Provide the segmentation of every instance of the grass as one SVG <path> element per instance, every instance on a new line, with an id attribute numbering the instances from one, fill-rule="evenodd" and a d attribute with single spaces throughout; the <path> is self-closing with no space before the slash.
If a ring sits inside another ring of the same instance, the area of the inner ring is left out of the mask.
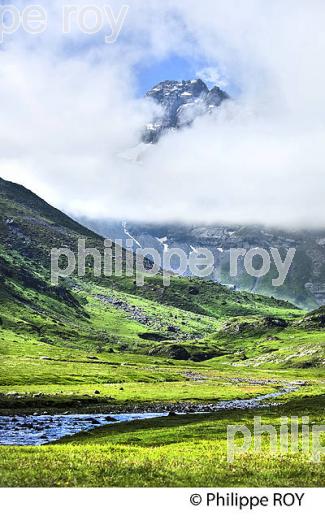
<path id="1" fill-rule="evenodd" d="M 227 425 L 232 424 L 246 425 L 253 432 L 253 411 L 220 412 L 219 414 L 171 417 L 109 426 L 64 440 L 55 445 L 36 448 L 16 447 L 0 447 L 1 464 L 0 481 L 1 486 L 84 487 L 219 487 L 303 487 L 322 486 L 325 482 L 325 462 L 317 463 L 311 461 L 311 452 L 303 452 L 300 444 L 298 453 L 271 454 L 267 438 L 263 439 L 263 449 L 255 453 L 252 448 L 246 453 L 236 455 L 232 463 L 227 462 Z M 291 400 L 290 405 L 284 405 L 279 408 L 263 410 L 263 423 L 274 425 L 279 433 L 280 417 L 284 415 L 309 415 L 313 423 L 319 424 L 325 420 L 324 412 L 325 396 L 302 400 Z"/>
<path id="2" fill-rule="evenodd" d="M 211 366 L 134 354 L 120 353 L 103 353 L 92 355 L 82 350 L 58 347 L 38 342 L 30 338 L 25 338 L 12 332 L 5 332 L 0 337 L 0 353 L 1 357 L 0 374 L 1 381 L 0 390 L 0 408 L 12 409 L 34 407 L 74 407 L 106 403 L 110 399 L 110 406 L 130 406 L 134 404 L 156 402 L 171 403 L 185 401 L 214 401 L 223 399 L 246 398 L 273 391 L 277 385 L 270 383 L 262 385 L 252 384 L 248 379 L 235 385 L 222 372 L 213 370 Z M 11 394 L 19 394 L 19 399 Z"/>
<path id="3" fill-rule="evenodd" d="M 275 386 L 270 385 L 260 386 L 244 383 L 235 385 L 231 383 L 221 383 L 217 381 L 197 382 L 184 381 L 180 382 L 142 382 L 121 384 L 90 384 L 86 383 L 62 386 L 58 385 L 30 385 L 27 390 L 26 386 L 11 387 L 20 395 L 20 404 L 24 403 L 21 397 L 33 397 L 43 393 L 43 398 L 48 403 L 50 399 L 59 402 L 68 397 L 70 401 L 93 396 L 95 392 L 100 392 L 100 397 L 97 397 L 97 402 L 113 399 L 116 403 L 110 403 L 110 407 L 125 405 L 129 407 L 134 404 L 149 403 L 156 403 L 205 402 L 216 402 L 220 400 L 245 399 L 276 391 Z M 0 392 L 4 391 L 7 387 L 0 387 Z"/>
<path id="4" fill-rule="evenodd" d="M 72 409 L 78 404 L 83 408 L 91 403 L 104 404 L 108 412 L 122 406 L 191 402 L 211 402 L 223 399 L 245 398 L 268 393 L 293 381 L 302 380 L 306 382 L 297 392 L 280 397 L 279 406 L 256 410 L 221 411 L 217 413 L 170 417 L 124 424 L 115 424 L 62 440 L 57 444 L 40 447 L 0 447 L 0 486 L 65 487 L 147 487 L 151 486 L 170 487 L 196 487 L 237 486 L 250 487 L 323 486 L 325 481 L 324 463 L 311 463 L 311 453 L 303 453 L 301 446 L 298 453 L 270 454 L 267 438 L 263 442 L 263 450 L 256 453 L 252 448 L 246 454 L 238 454 L 232 463 L 227 462 L 227 425 L 247 426 L 252 432 L 254 415 L 262 415 L 264 424 L 273 424 L 279 432 L 281 416 L 309 416 L 312 424 L 324 424 L 325 384 L 322 368 L 301 369 L 297 368 L 272 368 L 245 366 L 238 367 L 226 356 L 201 363 L 179 361 L 123 352 L 90 353 L 81 346 L 75 349 L 44 343 L 27 334 L 17 334 L 12 331 L 3 331 L 0 337 L 1 373 L 0 401 L 8 411 L 30 413 L 37 407 L 43 411 L 48 406 Z M 18 393 L 20 397 L 7 395 L 12 392 Z M 96 388 L 100 395 L 93 395 Z"/>

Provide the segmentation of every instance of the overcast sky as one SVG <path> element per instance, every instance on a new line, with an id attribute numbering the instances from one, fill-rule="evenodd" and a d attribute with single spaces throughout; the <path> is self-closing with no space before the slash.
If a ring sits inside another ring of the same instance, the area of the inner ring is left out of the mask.
<path id="1" fill-rule="evenodd" d="M 41 36 L 29 35 L 21 30 L 10 36 L 5 35 L 0 54 L 0 176 L 23 184 L 62 209 L 71 213 L 92 216 L 151 221 L 170 220 L 325 226 L 324 190 L 325 186 L 325 68 L 325 4 L 323 0 L 273 0 L 269 2 L 258 0 L 201 0 L 132 0 L 118 39 L 114 44 L 105 44 L 105 36 L 112 32 L 107 19 L 98 35 L 84 35 L 73 22 L 70 34 L 62 34 L 62 0 L 52 2 L 38 1 L 48 12 L 48 29 Z M 190 128 L 166 137 L 144 154 L 140 163 L 128 160 L 139 141 L 144 124 L 151 119 L 154 107 L 143 99 L 144 91 L 163 79 L 188 79 L 201 76 L 211 87 L 215 81 L 232 94 L 233 102 L 221 109 L 216 117 L 203 117 Z M 124 2 L 87 0 L 70 2 L 79 5 L 111 6 L 116 18 Z M 18 1 L 13 4 L 20 9 L 29 3 Z"/>

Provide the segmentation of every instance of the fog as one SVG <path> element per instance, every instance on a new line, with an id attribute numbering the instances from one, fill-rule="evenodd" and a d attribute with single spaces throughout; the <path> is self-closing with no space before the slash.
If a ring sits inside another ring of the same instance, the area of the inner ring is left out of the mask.
<path id="1" fill-rule="evenodd" d="M 49 29 L 38 37 L 19 32 L 5 39 L 0 56 L 0 176 L 23 184 L 65 211 L 78 215 L 157 222 L 161 221 L 259 223 L 269 225 L 322 227 L 325 222 L 324 196 L 325 180 L 325 71 L 323 65 L 325 50 L 325 4 L 321 1 L 308 2 L 296 0 L 261 2 L 257 0 L 238 1 L 180 0 L 176 2 L 155 0 L 133 0 L 117 41 L 109 46 L 104 40 L 108 27 L 95 36 L 82 35 L 76 27 L 70 35 L 62 35 L 60 28 L 60 1 L 54 7 L 44 2 L 39 2 L 49 9 Z M 235 90 L 236 94 L 213 115 L 201 117 L 189 128 L 167 135 L 158 143 L 138 152 L 138 146 L 145 123 L 151 120 L 155 107 L 138 95 L 137 68 L 175 54 L 198 63 L 197 74 L 206 79 L 216 81 L 225 89 Z M 86 2 L 99 5 L 110 4 L 117 13 L 123 2 Z M 202 71 L 202 60 L 208 65 Z"/>

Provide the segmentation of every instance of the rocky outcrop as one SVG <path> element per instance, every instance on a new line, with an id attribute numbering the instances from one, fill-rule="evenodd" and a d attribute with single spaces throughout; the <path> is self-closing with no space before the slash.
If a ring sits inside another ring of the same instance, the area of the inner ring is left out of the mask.
<path id="1" fill-rule="evenodd" d="M 304 325 L 308 328 L 325 328 L 325 306 L 323 306 L 318 309 L 312 312 L 308 313 L 304 319 L 303 318 L 302 324 Z"/>
<path id="2" fill-rule="evenodd" d="M 180 346 L 157 346 L 150 350 L 148 354 L 152 356 L 167 357 L 172 359 L 185 361 L 189 360 L 191 356 L 189 352 L 184 347 Z"/>
<path id="3" fill-rule="evenodd" d="M 205 83 L 200 79 L 186 81 L 172 81 L 168 80 L 160 83 L 151 89 L 145 96 L 159 105 L 161 112 L 154 120 L 147 125 L 143 137 L 144 143 L 156 143 L 164 132 L 183 127 L 189 125 L 198 117 L 211 112 L 221 105 L 221 103 L 229 98 L 228 94 L 216 86 L 210 91 Z"/>

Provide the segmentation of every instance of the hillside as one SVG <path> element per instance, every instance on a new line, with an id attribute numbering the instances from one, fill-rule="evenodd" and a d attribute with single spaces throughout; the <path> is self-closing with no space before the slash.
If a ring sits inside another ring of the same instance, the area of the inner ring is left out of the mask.
<path id="1" fill-rule="evenodd" d="M 87 246 L 102 248 L 102 238 L 69 218 L 22 187 L 2 180 L 0 200 L 1 235 L 0 260 L 0 330 L 1 380 L 8 385 L 50 383 L 88 381 L 92 383 L 159 380 L 178 380 L 184 378 L 177 372 L 169 371 L 163 375 L 159 368 L 163 358 L 172 364 L 182 362 L 198 365 L 207 362 L 231 366 L 269 365 L 273 363 L 279 367 L 320 367 L 323 362 L 324 339 L 322 309 L 318 314 L 304 317 L 304 313 L 286 302 L 244 292 L 236 292 L 214 282 L 188 278 L 172 277 L 170 287 L 164 287 L 161 275 L 148 279 L 143 287 L 137 287 L 134 277 L 93 278 L 90 264 L 85 278 L 71 277 L 62 281 L 59 287 L 50 286 L 50 248 L 66 245 L 74 249 L 78 238 L 86 238 Z M 141 356 L 140 366 L 133 370 L 124 368 L 124 364 L 131 362 L 129 356 Z M 157 363 L 157 369 L 143 369 L 145 365 Z"/>
<path id="2" fill-rule="evenodd" d="M 91 263 L 89 264 L 86 279 L 71 278 L 63 281 L 60 287 L 50 287 L 50 248 L 68 247 L 75 252 L 77 248 L 77 239 L 85 238 L 87 247 L 95 247 L 102 252 L 103 240 L 100 236 L 84 227 L 49 205 L 44 201 L 21 186 L 1 180 L 0 209 L 1 225 L 0 229 L 1 243 L 0 249 L 1 293 L 3 301 L 19 304 L 24 303 L 23 311 L 33 309 L 33 313 L 39 306 L 39 312 L 50 317 L 51 313 L 48 307 L 56 301 L 67 308 L 67 316 L 78 314 L 86 316 L 87 312 L 83 299 L 93 294 L 108 291 L 121 292 L 124 299 L 131 296 L 142 299 L 148 306 L 150 301 L 160 304 L 163 308 L 171 306 L 177 308 L 181 312 L 190 312 L 216 319 L 228 316 L 243 315 L 262 315 L 268 312 L 275 315 L 294 309 L 291 305 L 266 298 L 243 293 L 237 294 L 220 285 L 210 282 L 174 277 L 170 287 L 164 289 L 161 277 L 150 278 L 144 287 L 137 287 L 134 277 L 115 277 L 97 279 L 91 276 Z M 114 302 L 105 307 L 108 315 L 118 307 Z"/>

